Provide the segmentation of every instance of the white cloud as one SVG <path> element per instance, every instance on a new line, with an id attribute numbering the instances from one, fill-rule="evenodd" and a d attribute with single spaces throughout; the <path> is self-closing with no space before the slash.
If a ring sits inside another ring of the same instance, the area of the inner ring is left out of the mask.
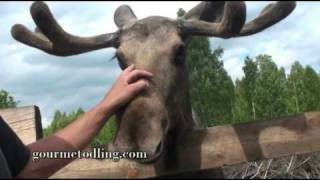
<path id="1" fill-rule="evenodd" d="M 224 61 L 224 66 L 226 70 L 231 77 L 234 82 L 237 78 L 239 79 L 243 77 L 244 75 L 244 74 L 242 70 L 243 63 L 241 59 L 235 57 L 231 57 L 233 58 L 227 59 Z"/>

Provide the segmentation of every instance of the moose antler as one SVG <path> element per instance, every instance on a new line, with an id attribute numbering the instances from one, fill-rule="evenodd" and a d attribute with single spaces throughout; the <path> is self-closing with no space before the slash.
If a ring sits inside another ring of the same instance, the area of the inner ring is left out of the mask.
<path id="1" fill-rule="evenodd" d="M 246 16 L 246 7 L 245 3 L 241 1 L 235 2 L 213 1 L 215 2 L 202 2 L 193 8 L 180 19 L 178 21 L 178 25 L 183 33 L 194 35 L 199 35 L 212 36 L 226 38 L 245 36 L 257 33 L 275 24 L 285 18 L 295 9 L 296 2 L 281 2 L 270 4 L 264 8 L 258 17 L 251 21 L 245 24 Z M 42 2 L 34 2 L 31 7 L 30 12 L 37 26 L 35 32 L 32 32 L 20 24 L 13 25 L 11 32 L 13 37 L 17 40 L 28 45 L 42 50 L 50 54 L 61 56 L 67 56 L 79 54 L 108 47 L 117 47 L 120 31 L 127 24 L 135 23 L 137 19 L 130 7 L 126 5 L 121 6 L 116 10 L 114 20 L 116 25 L 121 29 L 115 32 L 91 37 L 81 37 L 72 35 L 66 32 L 55 20 L 47 5 Z"/>
<path id="2" fill-rule="evenodd" d="M 296 3 L 291 1 L 292 2 L 281 2 L 281 1 L 276 3 L 270 4 L 263 9 L 258 17 L 246 24 L 245 25 L 242 29 L 238 36 L 245 36 L 254 34 L 260 32 L 269 27 L 277 23 L 288 16 L 295 8 L 296 7 Z"/>
<path id="3" fill-rule="evenodd" d="M 61 56 L 67 56 L 74 55 L 103 48 L 110 47 L 115 47 L 117 43 L 118 33 L 117 32 L 90 37 L 80 37 L 72 35 L 64 31 L 62 27 L 58 24 L 46 4 L 42 2 L 34 2 L 31 7 L 30 11 L 33 19 L 37 26 L 35 32 L 32 32 L 24 26 L 20 24 L 17 24 L 12 27 L 11 32 L 12 36 L 17 40 L 25 44 L 42 50 L 50 54 Z"/>
<path id="4" fill-rule="evenodd" d="M 184 19 L 180 20 L 180 27 L 183 32 L 194 35 L 199 35 L 212 36 L 226 38 L 234 37 L 251 35 L 260 32 L 269 27 L 275 24 L 280 21 L 286 17 L 295 9 L 296 3 L 294 2 L 279 2 L 270 4 L 264 8 L 258 17 L 251 21 L 245 24 L 246 16 L 246 9 L 245 2 L 202 2 L 185 14 Z"/>

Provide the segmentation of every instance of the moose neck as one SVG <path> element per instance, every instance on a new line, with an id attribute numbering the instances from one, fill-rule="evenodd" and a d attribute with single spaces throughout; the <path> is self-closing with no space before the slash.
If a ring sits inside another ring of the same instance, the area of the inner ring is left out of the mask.
<path id="1" fill-rule="evenodd" d="M 176 124 L 173 124 L 172 128 L 178 135 L 182 135 L 187 131 L 194 128 L 194 122 L 192 117 L 192 113 L 190 97 L 189 89 L 188 76 L 188 71 L 186 65 L 183 66 L 185 67 L 181 67 L 180 70 L 179 77 L 177 77 L 177 81 L 172 88 L 176 89 L 170 95 L 166 103 L 168 108 L 169 116 L 171 121 L 169 122 L 173 122 Z"/>

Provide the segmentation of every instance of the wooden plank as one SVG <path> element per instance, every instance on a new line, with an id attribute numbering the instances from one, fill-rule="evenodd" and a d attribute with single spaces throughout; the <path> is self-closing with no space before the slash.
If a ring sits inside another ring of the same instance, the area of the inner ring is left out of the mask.
<path id="1" fill-rule="evenodd" d="M 4 109 L 0 109 L 0 115 L 7 123 L 25 144 L 29 144 L 36 141 L 38 139 L 42 138 L 42 130 L 41 117 L 39 109 L 37 106 L 24 106 L 26 107 L 10 108 Z"/>
<path id="2" fill-rule="evenodd" d="M 56 178 L 143 178 L 156 177 L 184 172 L 193 171 L 201 169 L 203 170 L 250 161 L 274 158 L 296 154 L 301 154 L 320 151 L 320 112 L 311 112 L 298 115 L 272 120 L 248 123 L 232 125 L 218 126 L 192 132 L 186 136 L 184 141 L 178 145 L 178 149 L 176 155 L 177 159 L 171 159 L 171 167 L 165 171 L 156 164 L 149 165 L 136 163 L 137 162 L 122 159 L 118 163 L 111 160 L 77 159 L 51 177 Z"/>

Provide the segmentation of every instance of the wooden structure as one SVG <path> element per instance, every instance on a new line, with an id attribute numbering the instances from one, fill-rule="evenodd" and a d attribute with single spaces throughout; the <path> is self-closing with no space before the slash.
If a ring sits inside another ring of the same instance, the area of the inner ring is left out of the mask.
<path id="1" fill-rule="evenodd" d="M 29 144 L 37 140 L 38 139 L 42 138 L 42 132 L 41 115 L 38 107 L 36 106 L 26 106 L 28 107 L 12 108 L 4 109 L 0 109 L 0 115 L 9 125 L 14 131 L 22 140 L 25 144 Z"/>
<path id="2" fill-rule="evenodd" d="M 218 126 L 192 132 L 185 137 L 185 141 L 177 145 L 177 159 L 172 160 L 172 167 L 166 170 L 160 169 L 155 165 L 140 164 L 133 161 L 123 159 L 118 162 L 114 162 L 110 160 L 80 159 L 74 161 L 56 173 L 52 178 L 140 178 L 157 177 L 182 173 L 200 170 L 206 170 L 227 165 L 250 161 L 274 158 L 296 154 L 301 154 L 320 151 L 320 112 L 310 112 L 293 116 L 263 121 L 231 125 Z M 34 106 L 21 108 L 1 110 L 0 114 L 27 144 L 41 137 L 41 126 L 39 109 Z"/>

